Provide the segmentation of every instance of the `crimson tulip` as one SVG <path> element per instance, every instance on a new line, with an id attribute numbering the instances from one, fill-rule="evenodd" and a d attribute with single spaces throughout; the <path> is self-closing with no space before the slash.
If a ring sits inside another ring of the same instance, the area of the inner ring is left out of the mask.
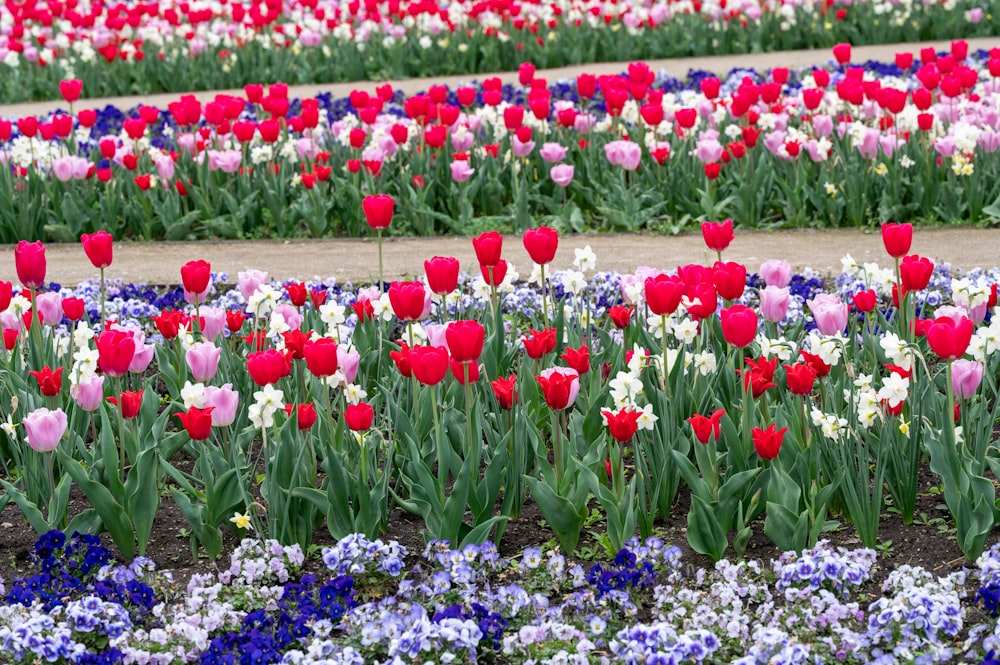
<path id="1" fill-rule="evenodd" d="M 204 260 L 188 261 L 181 269 L 181 274 L 183 286 L 186 291 L 195 294 L 203 294 L 208 288 L 209 282 L 211 275 L 211 267 L 210 263 Z"/>
<path id="2" fill-rule="evenodd" d="M 745 362 L 749 369 L 737 370 L 737 372 L 741 373 L 745 388 L 749 391 L 754 398 L 758 398 L 768 389 L 775 386 L 773 382 L 773 378 L 778 362 L 778 358 L 776 357 L 769 360 L 765 358 L 760 358 L 756 360 L 747 358 Z"/>
<path id="3" fill-rule="evenodd" d="M 283 353 L 274 349 L 252 352 L 247 357 L 247 369 L 253 381 L 259 386 L 263 386 L 276 383 L 284 375 L 285 357 Z"/>
<path id="4" fill-rule="evenodd" d="M 751 432 L 754 448 L 757 453 L 762 459 L 771 460 L 778 456 L 783 441 L 783 437 L 788 428 L 783 428 L 776 431 L 776 424 L 772 423 L 766 430 L 759 428 L 753 428 Z"/>
<path id="5" fill-rule="evenodd" d="M 523 235 L 523 245 L 534 263 L 544 265 L 553 262 L 558 245 L 558 233 L 555 229 L 545 226 L 534 229 L 528 229 Z"/>
<path id="6" fill-rule="evenodd" d="M 684 293 L 685 297 L 682 301 L 688 314 L 693 318 L 697 320 L 702 320 L 706 319 L 714 313 L 718 305 L 718 297 L 714 286 L 709 283 L 702 283 L 688 286 Z"/>
<path id="7" fill-rule="evenodd" d="M 927 329 L 925 335 L 931 350 L 943 360 L 953 360 L 961 357 L 967 350 L 973 333 L 974 325 L 970 319 L 961 316 L 957 321 L 949 317 L 942 316 L 935 319 Z"/>
<path id="8" fill-rule="evenodd" d="M 743 348 L 752 343 L 757 333 L 758 320 L 755 310 L 745 306 L 737 304 L 720 311 L 723 335 L 728 343 L 734 347 Z"/>
<path id="9" fill-rule="evenodd" d="M 393 282 L 388 290 L 389 300 L 394 313 L 401 321 L 415 321 L 425 317 L 430 304 L 429 294 L 422 283 L 414 281 L 408 282 Z"/>
<path id="10" fill-rule="evenodd" d="M 556 343 L 556 328 L 550 328 L 545 330 L 541 330 L 529 329 L 528 334 L 524 337 L 523 342 L 526 353 L 531 358 L 537 360 L 550 353 L 555 349 Z"/>
<path id="11" fill-rule="evenodd" d="M 4 311 L 8 308 L 13 297 L 13 285 L 7 281 L 0 281 L 0 312 Z"/>
<path id="12" fill-rule="evenodd" d="M 638 428 L 638 421 L 644 412 L 628 407 L 624 407 L 616 412 L 606 409 L 601 410 L 602 416 L 609 429 L 609 432 L 614 439 L 621 443 L 629 441 L 635 434 Z"/>
<path id="13" fill-rule="evenodd" d="M 409 352 L 410 364 L 413 376 L 423 385 L 432 386 L 442 381 L 446 375 L 449 365 L 448 350 L 444 347 L 422 346 L 416 344 Z"/>
<path id="14" fill-rule="evenodd" d="M 913 231 L 912 224 L 906 223 L 884 223 L 881 227 L 881 231 L 883 243 L 887 252 L 890 256 L 898 259 L 903 257 L 909 252 L 912 243 Z"/>
<path id="15" fill-rule="evenodd" d="M 496 265 L 490 266 L 483 264 L 480 265 L 481 272 L 484 282 L 491 287 L 497 287 L 502 283 L 507 273 L 508 265 L 505 259 L 500 259 Z"/>
<path id="16" fill-rule="evenodd" d="M 409 378 L 412 376 L 412 367 L 410 357 L 410 346 L 405 342 L 401 341 L 400 344 L 401 347 L 399 351 L 390 351 L 390 356 L 402 376 Z"/>
<path id="17" fill-rule="evenodd" d="M 855 306 L 859 311 L 867 313 L 873 310 L 877 303 L 877 295 L 875 291 L 871 289 L 854 294 L 852 300 Z"/>
<path id="18" fill-rule="evenodd" d="M 630 320 L 635 308 L 619 305 L 611 307 L 608 311 L 608 315 L 617 329 L 626 329 L 630 324 Z"/>
<path id="19" fill-rule="evenodd" d="M 370 429 L 373 423 L 374 413 L 373 407 L 369 403 L 363 402 L 355 404 L 351 404 L 346 407 L 343 414 L 344 420 L 350 430 L 355 431 L 366 431 Z"/>
<path id="20" fill-rule="evenodd" d="M 469 363 L 461 363 L 451 358 L 449 365 L 452 374 L 461 385 L 472 384 L 476 383 L 479 379 L 480 375 L 479 365 L 475 362 Z"/>
<path id="21" fill-rule="evenodd" d="M 296 405 L 290 404 L 286 404 L 284 408 L 287 415 L 291 417 L 293 411 L 295 412 L 297 424 L 297 428 L 302 431 L 309 430 L 317 419 L 317 414 L 314 403 L 310 402 Z"/>
<path id="22" fill-rule="evenodd" d="M 364 215 L 369 226 L 373 229 L 385 229 L 390 226 L 394 213 L 395 202 L 392 196 L 384 194 L 369 195 L 364 198 L 362 204 Z"/>
<path id="23" fill-rule="evenodd" d="M 673 313 L 679 306 L 685 291 L 685 285 L 682 279 L 678 277 L 661 274 L 655 277 L 650 277 L 645 280 L 644 285 L 645 300 L 649 309 L 654 315 L 667 316 Z"/>
<path id="24" fill-rule="evenodd" d="M 141 406 L 143 394 L 143 389 L 136 391 L 125 391 L 120 394 L 119 399 L 111 396 L 107 397 L 107 401 L 119 407 L 121 410 L 123 418 L 127 420 L 134 418 L 138 415 Z"/>
<path id="25" fill-rule="evenodd" d="M 579 375 L 574 369 L 557 367 L 544 370 L 536 378 L 542 390 L 545 400 L 549 407 L 555 410 L 565 409 L 572 406 L 579 392 Z"/>
<path id="26" fill-rule="evenodd" d="M 902 260 L 899 267 L 900 271 L 900 277 L 903 288 L 906 292 L 924 290 L 928 285 L 934 269 L 934 264 L 928 258 L 915 255 L 907 255 Z"/>
<path id="27" fill-rule="evenodd" d="M 374 319 L 374 307 L 369 299 L 357 301 L 351 304 L 352 309 L 354 310 L 359 322 L 369 321 Z"/>
<path id="28" fill-rule="evenodd" d="M 814 371 L 818 379 L 828 375 L 831 370 L 831 366 L 829 365 L 818 355 L 807 352 L 803 350 L 800 350 L 799 354 L 803 359 Z"/>
<path id="29" fill-rule="evenodd" d="M 62 300 L 62 307 L 64 315 L 71 321 L 79 321 L 83 316 L 85 312 L 85 301 L 80 298 L 67 297 Z"/>
<path id="30" fill-rule="evenodd" d="M 704 241 L 708 248 L 720 253 L 727 248 L 734 238 L 733 223 L 731 219 L 727 219 L 721 222 L 703 222 L 701 228 Z"/>
<path id="31" fill-rule="evenodd" d="M 582 345 L 577 349 L 566 347 L 560 357 L 566 362 L 568 366 L 576 371 L 580 375 L 586 374 L 590 369 L 590 360 L 589 349 L 587 345 Z"/>
<path id="32" fill-rule="evenodd" d="M 453 360 L 460 363 L 471 363 L 477 361 L 482 353 L 485 337 L 484 327 L 478 322 L 473 320 L 459 320 L 449 324 L 445 333 L 448 349 Z"/>
<path id="33" fill-rule="evenodd" d="M 508 377 L 499 377 L 491 382 L 491 386 L 501 409 L 512 409 L 514 404 L 518 402 L 518 393 L 516 389 L 517 376 L 512 374 Z"/>
<path id="34" fill-rule="evenodd" d="M 300 307 L 304 306 L 308 297 L 308 291 L 306 285 L 301 282 L 292 281 L 284 285 L 284 289 L 292 305 L 296 307 Z"/>
<path id="35" fill-rule="evenodd" d="M 722 262 L 718 261 L 713 265 L 712 282 L 718 293 L 723 299 L 731 301 L 739 299 L 743 294 L 746 284 L 746 265 L 735 262 Z"/>
<path id="36" fill-rule="evenodd" d="M 83 82 L 79 79 L 67 79 L 59 82 L 59 90 L 61 95 L 66 102 L 71 104 L 79 99 L 82 93 Z"/>
<path id="37" fill-rule="evenodd" d="M 490 267 L 498 265 L 501 259 L 502 246 L 503 238 L 497 231 L 489 231 L 482 234 L 472 240 L 477 259 L 482 266 Z"/>
<path id="38" fill-rule="evenodd" d="M 199 441 L 208 439 L 211 434 L 212 424 L 212 419 L 211 415 L 215 407 L 210 406 L 205 408 L 191 407 L 187 412 L 175 414 L 178 419 L 192 440 Z"/>
<path id="39" fill-rule="evenodd" d="M 111 265 L 113 257 L 113 239 L 110 233 L 104 230 L 100 230 L 93 234 L 83 234 L 81 237 L 81 242 L 86 255 L 95 268 L 102 269 Z"/>
<path id="40" fill-rule="evenodd" d="M 247 316 L 244 312 L 236 310 L 228 310 L 226 313 L 226 326 L 229 331 L 234 334 L 240 331 Z"/>
<path id="41" fill-rule="evenodd" d="M 812 366 L 807 363 L 798 363 L 791 365 L 783 365 L 785 372 L 786 383 L 790 392 L 797 395 L 807 395 L 812 391 L 815 379 L 817 375 Z"/>
<path id="42" fill-rule="evenodd" d="M 48 366 L 44 366 L 42 370 L 38 371 L 33 370 L 28 373 L 35 377 L 42 395 L 48 397 L 52 397 L 58 395 L 61 389 L 63 367 L 60 367 L 54 371 Z"/>
<path id="43" fill-rule="evenodd" d="M 338 370 L 338 350 L 336 342 L 330 338 L 324 337 L 308 341 L 303 346 L 303 356 L 309 370 L 315 377 L 322 378 L 333 375 Z"/>
<path id="44" fill-rule="evenodd" d="M 453 292 L 457 287 L 460 266 L 460 262 L 455 257 L 446 257 L 436 256 L 424 262 L 426 276 L 428 285 L 433 293 L 440 295 L 446 295 Z"/>
<path id="45" fill-rule="evenodd" d="M 46 271 L 46 265 L 45 248 L 41 241 L 29 242 L 22 240 L 17 245 L 15 249 L 15 266 L 18 278 L 25 287 L 31 289 L 37 289 L 44 283 Z"/>
<path id="46" fill-rule="evenodd" d="M 96 339 L 96 345 L 98 353 L 98 368 L 106 375 L 112 377 L 122 377 L 128 370 L 136 351 L 134 338 L 132 333 L 119 330 L 104 330 Z"/>
<path id="47" fill-rule="evenodd" d="M 695 435 L 699 442 L 703 444 L 707 444 L 713 439 L 718 441 L 721 435 L 721 419 L 727 412 L 723 409 L 717 409 L 712 415 L 707 417 L 700 414 L 696 414 L 686 419 L 690 424 Z"/>

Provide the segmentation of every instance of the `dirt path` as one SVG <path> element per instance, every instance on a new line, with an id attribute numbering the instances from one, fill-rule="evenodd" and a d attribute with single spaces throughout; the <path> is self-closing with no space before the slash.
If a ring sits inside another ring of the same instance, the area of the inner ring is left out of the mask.
<path id="1" fill-rule="evenodd" d="M 228 273 L 234 283 L 237 272 L 249 268 L 265 270 L 274 278 L 285 280 L 335 277 L 339 282 L 372 280 L 378 273 L 377 245 L 373 239 L 328 239 L 320 240 L 115 243 L 113 264 L 106 271 L 107 277 L 159 284 L 180 283 L 179 266 L 192 259 L 208 259 L 215 271 Z M 774 232 L 738 232 L 723 259 L 744 262 L 754 272 L 765 259 L 782 258 L 799 270 L 807 266 L 825 273 L 840 273 L 840 259 L 849 252 L 858 262 L 875 261 L 887 267 L 890 263 L 879 234 L 854 230 L 797 230 Z M 629 272 L 642 265 L 667 269 L 688 263 L 703 263 L 712 258 L 699 234 L 673 236 L 635 235 L 581 235 L 562 238 L 554 266 L 558 269 L 571 267 L 575 250 L 589 244 L 597 255 L 597 269 Z M 992 229 L 917 229 L 911 251 L 963 269 L 1000 265 L 1000 231 Z M 394 279 L 421 274 L 424 260 L 435 255 L 459 257 L 464 271 L 479 269 L 468 237 L 390 239 L 384 243 L 385 278 Z M 79 244 L 47 245 L 47 280 L 69 285 L 98 276 Z M 504 255 L 523 276 L 530 272 L 530 261 L 518 237 L 505 238 Z M 16 281 L 13 246 L 0 246 L 0 279 Z"/>

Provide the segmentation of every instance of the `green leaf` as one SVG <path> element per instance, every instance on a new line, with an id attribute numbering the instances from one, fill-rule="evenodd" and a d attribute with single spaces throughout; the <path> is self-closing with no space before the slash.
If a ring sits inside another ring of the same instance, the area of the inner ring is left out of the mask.
<path id="1" fill-rule="evenodd" d="M 715 562 L 720 560 L 728 546 L 727 533 L 712 507 L 697 495 L 692 495 L 691 504 L 688 515 L 688 526 L 687 535 L 689 543 L 695 551 L 710 557 Z"/>
<path id="2" fill-rule="evenodd" d="M 525 475 L 525 481 L 531 492 L 532 497 L 555 534 L 564 553 L 572 554 L 575 550 L 587 514 L 586 503 L 579 505 L 557 494 L 550 486 L 536 478 Z"/>
<path id="3" fill-rule="evenodd" d="M 103 524 L 124 558 L 130 560 L 135 556 L 135 536 L 130 522 L 122 505 L 118 503 L 106 487 L 90 478 L 81 465 L 62 450 L 57 449 L 56 453 L 61 465 L 81 489 L 101 518 Z"/>

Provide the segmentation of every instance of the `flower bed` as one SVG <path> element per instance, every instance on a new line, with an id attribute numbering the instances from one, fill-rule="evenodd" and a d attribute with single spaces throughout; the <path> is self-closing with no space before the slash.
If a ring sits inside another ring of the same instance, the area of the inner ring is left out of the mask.
<path id="1" fill-rule="evenodd" d="M 12 167 L 0 180 L 0 242 L 39 237 L 74 241 L 82 233 L 108 227 L 116 237 L 165 238 L 355 235 L 367 233 L 360 201 L 372 192 L 392 195 L 399 210 L 389 234 L 477 233 L 493 226 L 522 230 L 540 221 L 564 230 L 680 231 L 696 220 L 732 216 L 747 226 L 861 226 L 895 218 L 975 222 L 998 218 L 998 98 L 994 74 L 1000 74 L 1000 58 L 984 53 L 969 56 L 962 41 L 949 54 L 900 53 L 896 63 L 757 73 L 736 70 L 723 81 L 699 72 L 685 82 L 657 77 L 639 62 L 622 75 L 548 84 L 523 67 L 524 87 L 503 87 L 496 79 L 451 91 L 441 85 L 405 99 L 388 86 L 353 93 L 349 99 L 288 100 L 285 85 L 247 86 L 245 97 L 220 96 L 206 105 L 186 96 L 163 110 L 150 107 L 0 121 L 0 158 Z M 850 63 L 850 46 L 835 50 L 840 62 Z"/>
<path id="2" fill-rule="evenodd" d="M 445 7 L 429 2 L 342 2 L 294 0 L 283 4 L 155 2 L 136 5 L 60 2 L 12 4 L 0 8 L 0 20 L 6 27 L 0 51 L 6 74 L 0 82 L 0 98 L 8 101 L 53 98 L 58 81 L 79 77 L 92 97 L 240 87 L 261 79 L 308 83 L 422 76 L 428 72 L 464 74 L 513 70 L 526 58 L 546 67 L 600 61 L 612 53 L 622 60 L 831 46 L 848 40 L 863 44 L 958 38 L 996 33 L 1000 13 L 995 2 L 807 2 L 795 3 L 635 2 L 452 2 Z"/>

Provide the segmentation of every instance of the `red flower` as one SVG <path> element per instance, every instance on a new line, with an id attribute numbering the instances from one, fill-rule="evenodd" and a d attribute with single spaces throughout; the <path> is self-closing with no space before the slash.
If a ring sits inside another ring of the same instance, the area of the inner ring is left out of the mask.
<path id="1" fill-rule="evenodd" d="M 664 316 L 672 314 L 679 306 L 685 291 L 685 283 L 678 277 L 661 274 L 655 277 L 650 277 L 645 280 L 644 287 L 645 299 L 650 311 L 655 315 Z"/>
<path id="2" fill-rule="evenodd" d="M 497 266 L 501 259 L 502 246 L 503 238 L 497 231 L 490 231 L 482 234 L 472 240 L 473 246 L 478 260 L 481 265 L 486 267 Z"/>
<path id="3" fill-rule="evenodd" d="M 769 359 L 761 358 L 755 361 L 751 359 L 746 359 L 746 364 L 749 368 L 741 371 L 744 384 L 751 393 L 754 398 L 758 398 L 768 389 L 775 386 L 773 382 L 773 376 L 778 364 L 778 358 Z"/>
<path id="4" fill-rule="evenodd" d="M 786 382 L 788 388 L 791 393 L 799 395 L 808 395 L 812 390 L 817 373 L 809 363 L 797 363 L 792 365 L 784 365 Z"/>
<path id="5" fill-rule="evenodd" d="M 688 314 L 697 320 L 702 320 L 707 318 L 714 313 L 718 305 L 718 299 L 716 291 L 713 285 L 708 283 L 701 283 L 688 286 L 685 291 L 686 302 L 685 307 Z"/>
<path id="6" fill-rule="evenodd" d="M 15 248 L 15 266 L 18 278 L 24 286 L 30 289 L 36 289 L 44 283 L 46 268 L 45 248 L 41 241 L 29 242 L 21 240 Z"/>
<path id="7" fill-rule="evenodd" d="M 363 200 L 363 211 L 368 225 L 373 229 L 383 229 L 388 228 L 392 221 L 394 210 L 394 198 L 385 194 L 379 194 L 377 195 L 368 195 Z"/>
<path id="8" fill-rule="evenodd" d="M 590 360 L 589 349 L 587 345 L 582 345 L 577 349 L 566 347 L 560 357 L 565 361 L 567 365 L 581 375 L 586 374 L 590 369 Z"/>
<path id="9" fill-rule="evenodd" d="M 207 290 L 210 278 L 211 267 L 209 262 L 202 260 L 196 260 L 187 263 L 181 267 L 181 275 L 184 289 L 191 293 L 200 294 Z"/>
<path id="10" fill-rule="evenodd" d="M 759 428 L 753 428 L 751 432 L 754 448 L 757 453 L 762 459 L 769 460 L 773 459 L 778 456 L 782 443 L 784 433 L 787 431 L 787 427 L 780 430 L 776 430 L 776 426 L 773 422 L 765 431 Z"/>
<path id="11" fill-rule="evenodd" d="M 727 219 L 722 222 L 703 222 L 701 226 L 703 238 L 708 248 L 720 253 L 727 248 L 734 238 L 733 224 L 731 219 Z"/>
<path id="12" fill-rule="evenodd" d="M 215 407 L 211 406 L 203 409 L 196 407 L 192 407 L 185 413 L 181 413 L 175 414 L 185 429 L 192 440 L 201 441 L 209 438 L 211 434 L 212 421 L 211 414 Z"/>
<path id="13" fill-rule="evenodd" d="M 85 304 L 84 299 L 68 297 L 62 300 L 62 307 L 64 315 L 71 321 L 77 321 L 81 319 L 85 312 Z"/>
<path id="14" fill-rule="evenodd" d="M 925 335 L 931 350 L 943 360 L 953 360 L 962 356 L 968 348 L 974 328 L 973 321 L 963 316 L 957 322 L 949 317 L 938 317 L 927 329 Z"/>
<path id="15" fill-rule="evenodd" d="M 417 345 L 410 349 L 409 354 L 411 368 L 413 374 L 422 385 L 431 386 L 435 385 L 443 380 L 448 370 L 449 359 L 446 347 L 421 346 Z"/>
<path id="16" fill-rule="evenodd" d="M 544 370 L 541 375 L 535 376 L 543 392 L 544 397 L 549 407 L 555 410 L 559 410 L 567 408 L 573 404 L 579 392 L 579 377 L 574 369 L 557 367 Z"/>
<path id="17" fill-rule="evenodd" d="M 346 407 L 343 414 L 344 420 L 350 430 L 355 431 L 368 431 L 372 426 L 374 415 L 373 407 L 369 403 L 363 402 L 356 404 L 351 404 Z"/>
<path id="18" fill-rule="evenodd" d="M 524 233 L 523 242 L 525 248 L 534 263 L 544 265 L 553 262 L 558 244 L 558 231 L 549 227 L 543 226 L 536 229 L 529 229 Z"/>
<path id="19" fill-rule="evenodd" d="M 469 363 L 477 361 L 482 353 L 485 337 L 485 331 L 482 325 L 476 321 L 470 320 L 460 320 L 450 323 L 445 331 L 448 349 L 453 360 L 460 363 Z"/>
<path id="20" fill-rule="evenodd" d="M 875 291 L 871 289 L 860 292 L 853 295 L 852 298 L 854 304 L 857 309 L 862 312 L 869 312 L 873 310 L 877 303 L 877 295 Z"/>
<path id="21" fill-rule="evenodd" d="M 415 281 L 409 282 L 393 282 L 388 289 L 389 300 L 394 313 L 401 321 L 415 321 L 421 319 L 424 315 L 426 292 L 423 284 Z"/>
<path id="22" fill-rule="evenodd" d="M 556 343 L 556 328 L 552 328 L 542 331 L 533 329 L 529 329 L 528 334 L 523 340 L 526 353 L 531 358 L 537 360 L 550 353 L 555 349 Z"/>
<path id="23" fill-rule="evenodd" d="M 314 288 L 309 291 L 310 299 L 314 308 L 317 309 L 327 302 L 328 293 L 325 289 L 319 288 Z"/>
<path id="24" fill-rule="evenodd" d="M 317 419 L 317 414 L 313 402 L 296 405 L 290 404 L 286 404 L 284 408 L 290 418 L 293 411 L 295 411 L 298 429 L 304 431 L 310 429 Z"/>
<path id="25" fill-rule="evenodd" d="M 620 305 L 616 305 L 608 310 L 608 314 L 616 328 L 621 329 L 628 328 L 634 308 Z"/>
<path id="26" fill-rule="evenodd" d="M 155 315 L 151 317 L 157 329 L 165 339 L 173 339 L 177 337 L 181 323 L 184 318 L 184 314 L 179 311 L 169 310 L 165 310 L 158 316 Z"/>
<path id="27" fill-rule="evenodd" d="M 65 101 L 71 104 L 79 99 L 81 95 L 83 82 L 79 79 L 71 79 L 67 80 L 63 80 L 59 82 L 59 91 Z"/>
<path id="28" fill-rule="evenodd" d="M 713 437 L 717 442 L 721 435 L 721 419 L 727 412 L 723 409 L 718 409 L 709 417 L 698 414 L 691 416 L 687 420 L 691 425 L 696 438 L 703 444 L 708 444 Z"/>
<path id="29" fill-rule="evenodd" d="M 119 398 L 111 397 L 107 397 L 107 401 L 121 408 L 123 419 L 130 419 L 135 418 L 138 414 L 141 406 L 143 394 L 143 389 L 136 391 L 126 391 L 122 392 Z"/>
<path id="30" fill-rule="evenodd" d="M 399 351 L 390 351 L 390 356 L 402 376 L 409 378 L 412 376 L 412 369 L 410 357 L 410 348 L 406 342 L 401 341 L 400 344 L 401 347 Z"/>
<path id="31" fill-rule="evenodd" d="M 322 337 L 305 343 L 303 347 L 303 354 L 309 371 L 315 376 L 321 378 L 333 375 L 338 369 L 337 345 L 333 339 Z"/>
<path id="32" fill-rule="evenodd" d="M 473 383 L 477 382 L 480 376 L 480 372 L 478 364 L 474 362 L 468 363 L 461 363 L 451 358 L 450 365 L 451 373 L 460 384 L 466 385 L 466 371 L 468 374 L 468 382 Z"/>
<path id="33" fill-rule="evenodd" d="M 851 43 L 838 43 L 833 47 L 832 52 L 838 63 L 842 65 L 849 63 L 851 59 Z"/>
<path id="34" fill-rule="evenodd" d="M 602 409 L 601 413 L 609 429 L 610 433 L 615 440 L 622 443 L 629 441 L 635 434 L 638 428 L 638 420 L 642 415 L 642 411 L 637 410 L 627 407 L 625 407 L 616 412 L 606 409 Z"/>
<path id="35" fill-rule="evenodd" d="M 901 258 L 909 252 L 911 246 L 913 234 L 913 229 L 912 224 L 906 223 L 884 223 L 881 227 L 882 239 L 886 250 L 889 255 L 895 258 Z"/>
<path id="36" fill-rule="evenodd" d="M 440 295 L 445 295 L 454 291 L 457 287 L 460 264 L 457 258 L 436 256 L 424 262 L 426 276 L 428 285 L 433 293 Z"/>
<path id="37" fill-rule="evenodd" d="M 743 305 L 734 305 L 721 311 L 722 330 L 726 340 L 730 345 L 740 348 L 744 348 L 754 341 L 757 331 L 758 319 L 754 310 Z"/>
<path id="38" fill-rule="evenodd" d="M 512 374 L 508 377 L 499 377 L 491 382 L 494 393 L 499 404 L 502 409 L 511 409 L 518 400 L 518 393 L 516 389 L 516 374 Z"/>
<path id="39" fill-rule="evenodd" d="M 296 307 L 301 307 L 305 305 L 308 296 L 308 292 L 305 284 L 301 282 L 296 282 L 294 281 L 283 286 L 288 296 L 291 303 Z"/>
<path id="40" fill-rule="evenodd" d="M 374 308 L 370 300 L 365 300 L 357 301 L 351 304 L 360 322 L 368 321 L 374 319 Z"/>
<path id="41" fill-rule="evenodd" d="M 731 301 L 739 299 L 743 294 L 746 284 L 746 265 L 735 262 L 717 262 L 713 265 L 712 282 L 718 293 L 723 299 Z"/>
<path id="42" fill-rule="evenodd" d="M 113 240 L 111 234 L 103 230 L 100 230 L 93 234 L 82 234 L 81 240 L 85 253 L 95 268 L 101 269 L 111 265 L 113 257 Z"/>
<path id="43" fill-rule="evenodd" d="M 119 377 L 125 375 L 132 361 L 135 351 L 135 343 L 132 333 L 118 330 L 105 330 L 96 338 L 96 346 L 99 354 L 98 363 L 98 368 L 108 376 Z"/>
<path id="44" fill-rule="evenodd" d="M 900 276 L 903 288 L 905 292 L 922 290 L 927 287 L 934 269 L 934 264 L 928 258 L 915 255 L 909 255 L 904 257 L 900 263 Z"/>
<path id="45" fill-rule="evenodd" d="M 825 363 L 820 356 L 804 351 L 800 351 L 799 354 L 814 371 L 817 377 L 820 378 L 826 376 L 830 373 L 831 366 Z"/>
<path id="46" fill-rule="evenodd" d="M 36 378 L 42 396 L 51 397 L 58 395 L 61 389 L 63 367 L 59 367 L 57 370 L 53 371 L 49 366 L 45 366 L 41 371 L 29 371 L 29 373 Z"/>
<path id="47" fill-rule="evenodd" d="M 484 282 L 491 287 L 499 286 L 503 281 L 506 275 L 508 265 L 505 259 L 500 259 L 496 265 L 490 266 L 483 264 L 480 265 L 481 272 Z"/>
<path id="48" fill-rule="evenodd" d="M 226 311 L 226 325 L 229 332 L 234 334 L 239 332 L 241 330 L 247 315 L 243 312 L 235 310 Z"/>
<path id="49" fill-rule="evenodd" d="M 247 357 L 247 369 L 253 381 L 259 386 L 263 386 L 276 383 L 284 375 L 285 357 L 280 351 L 273 349 L 250 353 Z"/>

